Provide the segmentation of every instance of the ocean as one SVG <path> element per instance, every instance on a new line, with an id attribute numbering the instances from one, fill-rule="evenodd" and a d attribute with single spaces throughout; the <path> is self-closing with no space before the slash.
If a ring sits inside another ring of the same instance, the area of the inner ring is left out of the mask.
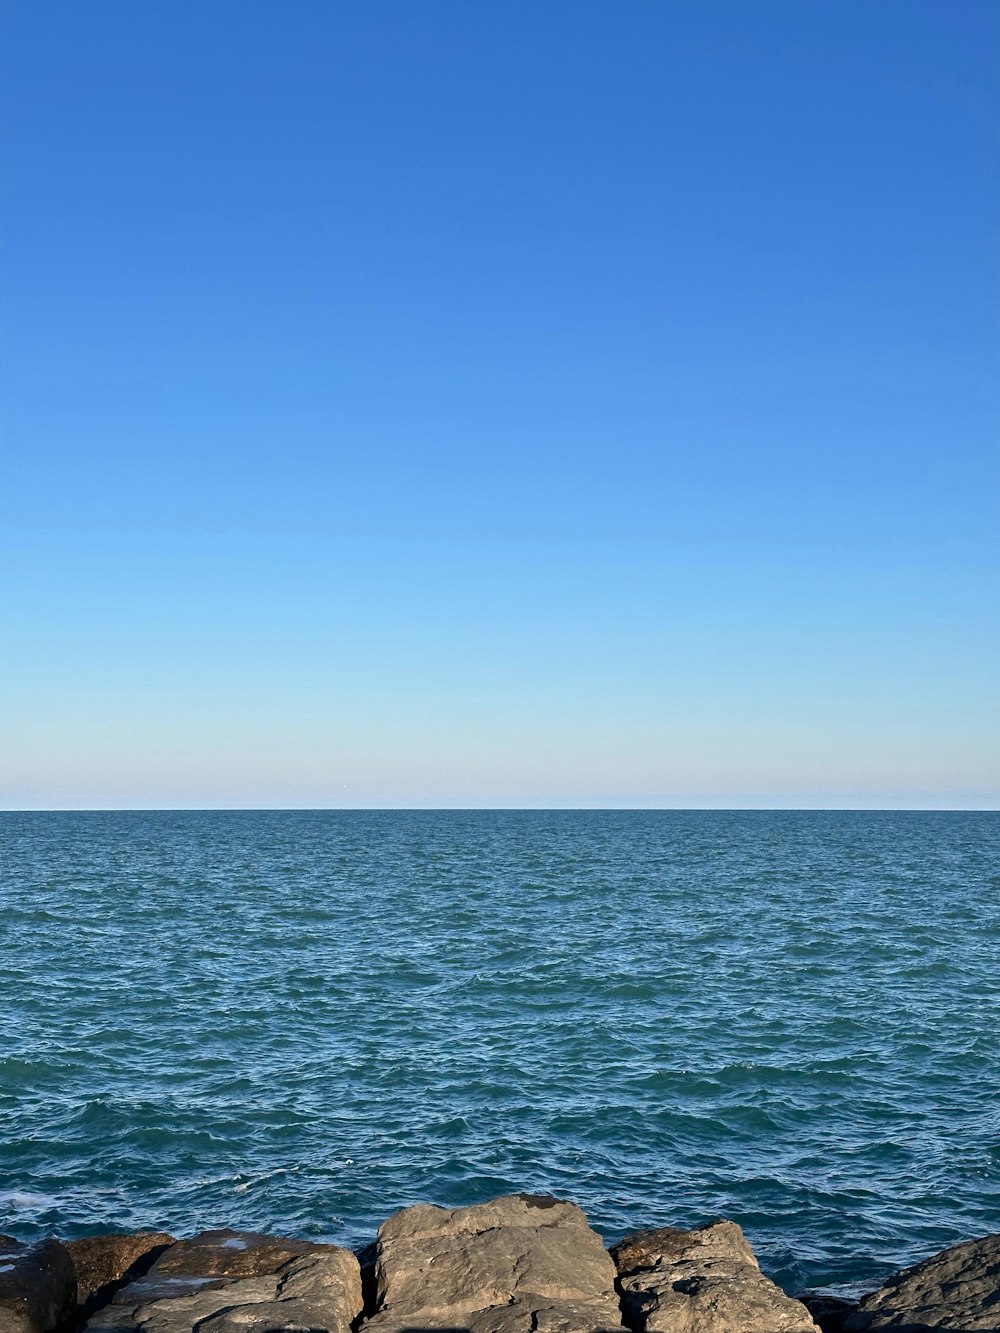
<path id="1" fill-rule="evenodd" d="M 809 1285 L 868 1290 L 896 1268 L 959 1240 L 999 1229 L 998 998 L 1000 994 L 1000 813 L 587 811 L 0 813 L 0 1230 L 23 1238 L 157 1227 L 181 1234 L 221 1224 L 360 1245 L 394 1209 L 424 1200 L 453 1207 L 521 1189 L 574 1199 L 609 1240 L 642 1225 L 692 1225 L 722 1215 L 741 1223 L 768 1273 L 792 1292 Z"/>

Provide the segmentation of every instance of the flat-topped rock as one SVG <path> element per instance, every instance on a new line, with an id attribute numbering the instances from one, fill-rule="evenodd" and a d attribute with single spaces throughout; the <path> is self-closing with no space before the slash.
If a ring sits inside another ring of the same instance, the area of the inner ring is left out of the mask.
<path id="1" fill-rule="evenodd" d="M 140 1281 L 130 1284 L 128 1300 L 137 1292 L 148 1300 L 191 1293 L 242 1279 L 275 1274 L 292 1260 L 324 1248 L 308 1241 L 278 1238 L 258 1233 L 220 1229 L 203 1232 L 191 1239 L 177 1241 L 162 1252 Z"/>
<path id="2" fill-rule="evenodd" d="M 88 1332 L 141 1330 L 145 1333 L 220 1333 L 269 1333 L 273 1330 L 307 1330 L 311 1333 L 347 1333 L 362 1309 L 360 1267 L 354 1254 L 335 1246 L 280 1239 L 259 1234 L 222 1230 L 205 1232 L 190 1240 L 177 1242 L 165 1249 L 143 1276 L 120 1287 L 109 1304 L 87 1321 Z"/>
<path id="3" fill-rule="evenodd" d="M 620 1306 L 614 1287 L 616 1269 L 599 1235 L 591 1229 L 583 1211 L 574 1205 L 547 1197 L 518 1194 L 471 1207 L 450 1210 L 422 1204 L 397 1213 L 380 1228 L 376 1244 L 375 1277 L 376 1314 L 364 1325 L 375 1333 L 400 1333 L 405 1329 L 461 1329 L 473 1333 L 621 1333 Z"/>
<path id="4" fill-rule="evenodd" d="M 964 1333 L 997 1333 L 1000 1328 L 1000 1235 L 995 1234 L 954 1246 L 896 1274 L 879 1290 L 862 1298 L 858 1310 L 847 1319 L 845 1328 L 849 1330 L 890 1330 L 894 1333 L 922 1333 L 926 1330 L 955 1330 Z"/>
<path id="5" fill-rule="evenodd" d="M 806 1306 L 789 1297 L 761 1273 L 751 1247 L 736 1223 L 720 1221 L 688 1231 L 668 1227 L 634 1234 L 611 1248 L 617 1267 L 626 1323 L 640 1333 L 818 1333 Z"/>
<path id="6" fill-rule="evenodd" d="M 54 1238 L 33 1244 L 25 1244 L 5 1236 L 0 1236 L 0 1333 L 50 1333 L 71 1318 L 76 1308 L 77 1279 L 73 1261 L 67 1248 Z"/>
<path id="7" fill-rule="evenodd" d="M 98 1305 L 110 1299 L 117 1287 L 143 1274 L 166 1247 L 174 1243 L 174 1237 L 165 1233 L 141 1232 L 132 1234 L 105 1234 L 87 1237 L 67 1242 L 66 1247 L 73 1261 L 77 1277 L 77 1304 L 89 1314 Z"/>

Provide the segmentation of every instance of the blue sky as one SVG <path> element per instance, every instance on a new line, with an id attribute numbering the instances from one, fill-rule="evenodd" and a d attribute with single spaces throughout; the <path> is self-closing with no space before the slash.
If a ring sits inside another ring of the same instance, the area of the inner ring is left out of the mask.
<path id="1" fill-rule="evenodd" d="M 70 2 L 8 0 L 4 17 L 4 411 L 0 551 L 5 572 L 0 650 L 0 807 L 562 805 L 995 806 L 1000 803 L 997 128 L 1000 9 L 990 0 L 758 0 L 611 0 Z"/>

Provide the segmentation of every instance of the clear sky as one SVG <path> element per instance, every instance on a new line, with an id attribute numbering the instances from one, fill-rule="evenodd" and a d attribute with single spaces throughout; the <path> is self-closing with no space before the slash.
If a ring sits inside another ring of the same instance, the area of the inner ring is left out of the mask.
<path id="1" fill-rule="evenodd" d="M 993 806 L 1000 805 L 998 107 L 1000 6 L 990 0 L 152 0 L 8 0 L 4 7 L 4 426 L 1 500 L 0 807 L 563 805 Z"/>

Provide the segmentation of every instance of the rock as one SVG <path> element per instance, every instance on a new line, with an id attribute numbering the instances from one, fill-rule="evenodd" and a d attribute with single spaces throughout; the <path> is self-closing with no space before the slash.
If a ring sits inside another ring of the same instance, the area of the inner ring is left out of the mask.
<path id="1" fill-rule="evenodd" d="M 67 1248 L 53 1238 L 29 1246 L 5 1236 L 0 1238 L 0 1333 L 47 1333 L 67 1322 L 75 1312 L 77 1279 L 73 1261 Z"/>
<path id="2" fill-rule="evenodd" d="M 216 1285 L 241 1279 L 273 1275 L 291 1261 L 318 1250 L 331 1248 L 300 1240 L 276 1238 L 262 1234 L 224 1229 L 203 1232 L 192 1239 L 177 1241 L 162 1253 L 140 1282 L 131 1285 L 130 1289 L 141 1290 L 149 1299 L 178 1294 L 182 1285 L 188 1293 L 202 1289 L 208 1284 Z"/>
<path id="3" fill-rule="evenodd" d="M 254 1233 L 211 1231 L 165 1249 L 145 1274 L 118 1289 L 112 1301 L 87 1322 L 88 1333 L 115 1330 L 124 1333 L 193 1333 L 264 1333 L 274 1330 L 307 1330 L 311 1333 L 347 1333 L 362 1309 L 359 1263 L 353 1254 L 336 1246 L 278 1239 Z"/>
<path id="4" fill-rule="evenodd" d="M 460 1329 L 472 1333 L 595 1333 L 621 1329 L 620 1306 L 614 1288 L 615 1268 L 602 1242 L 579 1207 L 544 1196 L 518 1194 L 476 1206 L 451 1210 L 425 1205 L 408 1208 L 391 1217 L 379 1230 L 374 1274 L 377 1311 L 364 1327 L 375 1333 L 396 1333 L 416 1329 Z"/>
<path id="5" fill-rule="evenodd" d="M 142 1275 L 166 1247 L 174 1243 L 174 1237 L 165 1233 L 143 1232 L 132 1234 L 109 1234 L 87 1237 L 68 1242 L 66 1246 L 74 1262 L 77 1276 L 77 1302 L 87 1315 L 111 1298 L 116 1288 L 128 1280 Z"/>
<path id="6" fill-rule="evenodd" d="M 689 1231 L 667 1228 L 637 1233 L 611 1248 L 617 1265 L 625 1322 L 639 1333 L 815 1333 L 816 1327 L 806 1307 L 786 1295 L 760 1272 L 757 1261 L 739 1226 L 729 1221 L 719 1221 Z"/>
<path id="7" fill-rule="evenodd" d="M 845 1327 L 850 1330 L 891 1330 L 895 1333 L 920 1333 L 931 1329 L 960 1330 L 964 1333 L 996 1333 L 1000 1328 L 1000 1233 L 956 1245 L 894 1275 L 881 1289 L 862 1298 L 857 1312 L 848 1318 Z"/>

